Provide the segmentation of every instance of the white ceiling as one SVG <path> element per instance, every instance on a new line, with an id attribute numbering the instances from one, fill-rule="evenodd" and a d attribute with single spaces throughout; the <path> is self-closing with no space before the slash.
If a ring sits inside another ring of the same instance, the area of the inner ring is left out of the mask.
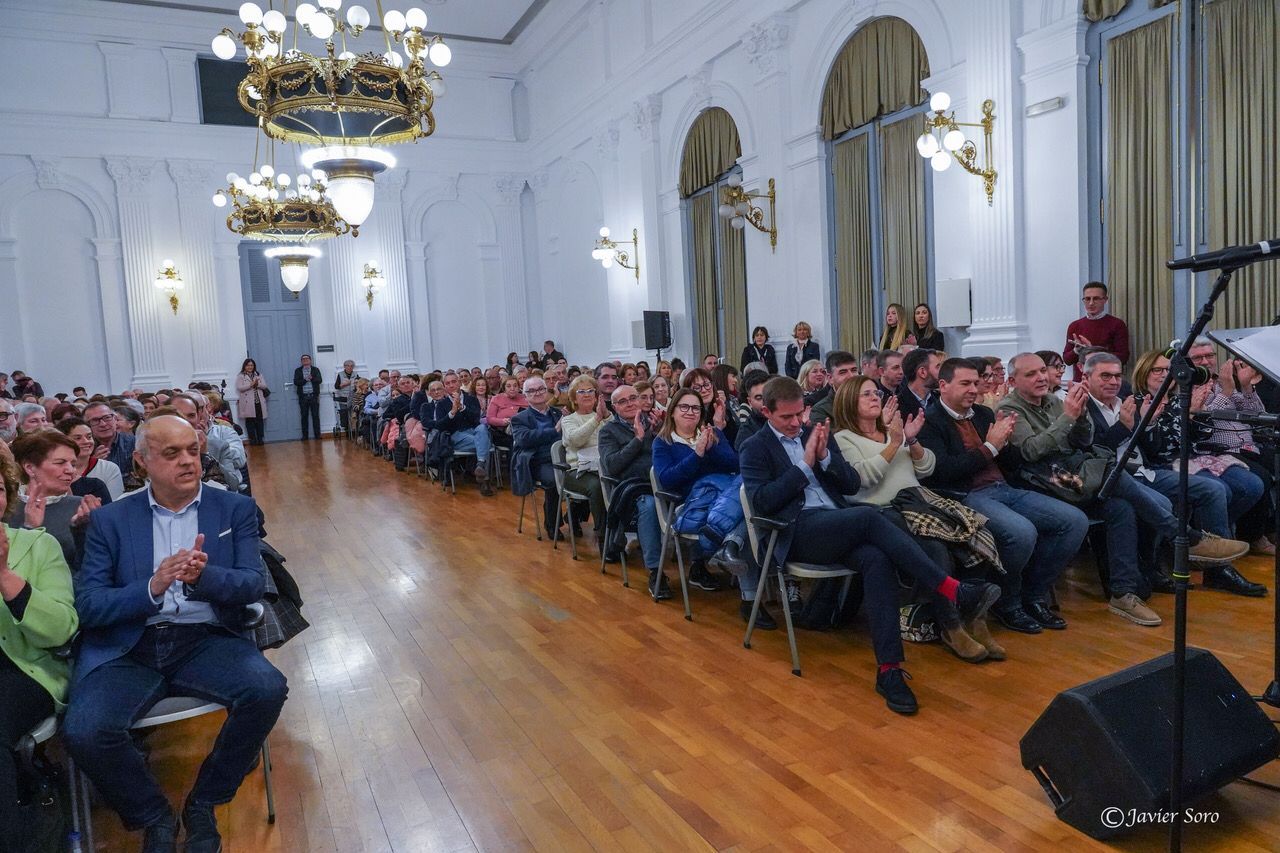
<path id="1" fill-rule="evenodd" d="M 397 9 L 402 12 L 418 5 L 428 13 L 428 32 L 444 34 L 446 38 L 505 44 L 511 44 L 549 0 L 382 0 L 383 12 Z M 102 0 L 108 2 L 228 15 L 229 24 L 239 21 L 236 14 L 243 0 Z M 274 0 L 274 5 L 265 0 L 255 0 L 264 11 L 272 5 L 292 16 L 295 0 Z M 377 0 L 344 0 L 340 14 L 356 1 L 365 7 L 376 20 Z"/>

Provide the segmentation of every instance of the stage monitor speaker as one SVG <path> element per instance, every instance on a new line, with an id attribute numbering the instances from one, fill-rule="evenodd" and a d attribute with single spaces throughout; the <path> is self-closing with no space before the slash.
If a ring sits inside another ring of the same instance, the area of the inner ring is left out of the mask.
<path id="1" fill-rule="evenodd" d="M 670 314 L 666 311 L 644 311 L 643 316 L 646 350 L 657 350 L 670 348 L 672 344 Z"/>
<path id="2" fill-rule="evenodd" d="M 1021 739 L 1021 761 L 1042 785 L 1060 819 L 1096 839 L 1110 838 L 1131 829 L 1130 810 L 1147 814 L 1166 811 L 1169 804 L 1169 775 L 1172 740 L 1173 657 L 1171 653 L 1060 693 Z M 1248 693 L 1209 651 L 1188 647 L 1186 669 L 1185 738 L 1182 808 L 1277 757 L 1280 752 L 1280 739 L 1275 726 Z"/>

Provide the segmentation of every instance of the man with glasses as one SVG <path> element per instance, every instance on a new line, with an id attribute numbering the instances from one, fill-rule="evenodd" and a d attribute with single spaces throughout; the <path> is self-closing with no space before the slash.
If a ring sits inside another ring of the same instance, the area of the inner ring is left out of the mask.
<path id="1" fill-rule="evenodd" d="M 665 575 L 660 578 L 661 536 L 657 513 L 649 486 L 649 472 L 652 462 L 652 444 L 660 421 L 644 411 L 640 393 L 633 386 L 619 385 L 611 395 L 614 414 L 600 429 L 598 439 L 601 475 L 616 480 L 609 509 L 610 529 L 625 529 L 626 523 L 614 525 L 611 519 L 628 520 L 635 517 L 642 556 L 649 573 L 649 588 L 658 590 L 658 598 L 670 598 L 670 593 Z"/>
<path id="2" fill-rule="evenodd" d="M 544 526 L 549 537 L 554 537 L 559 494 L 555 482 L 551 456 L 551 446 L 562 437 L 558 425 L 563 411 L 551 406 L 548 388 L 542 377 L 532 376 L 525 380 L 523 391 L 530 406 L 511 418 L 510 424 L 513 447 L 513 469 L 527 460 L 530 476 L 544 489 Z M 613 379 L 616 388 L 616 370 Z"/>
<path id="3" fill-rule="evenodd" d="M 1085 316 L 1072 321 L 1067 327 L 1066 342 L 1062 355 L 1065 364 L 1074 366 L 1073 381 L 1080 382 L 1082 378 L 1082 357 L 1078 350 L 1083 347 L 1098 347 L 1119 357 L 1122 363 L 1127 363 L 1130 355 L 1128 329 L 1124 321 L 1109 314 L 1107 308 L 1109 297 L 1106 285 L 1098 281 L 1090 281 L 1083 286 L 1082 300 Z"/>
<path id="4" fill-rule="evenodd" d="M 7 443 L 11 443 L 16 438 L 17 428 L 17 423 L 12 403 L 8 399 L 0 398 L 0 439 Z"/>
<path id="5" fill-rule="evenodd" d="M 115 463 L 124 474 L 133 471 L 133 456 L 135 448 L 135 437 L 131 434 L 118 431 L 114 410 L 106 402 L 95 402 L 86 407 L 84 417 L 89 426 L 95 442 L 94 456 Z"/>

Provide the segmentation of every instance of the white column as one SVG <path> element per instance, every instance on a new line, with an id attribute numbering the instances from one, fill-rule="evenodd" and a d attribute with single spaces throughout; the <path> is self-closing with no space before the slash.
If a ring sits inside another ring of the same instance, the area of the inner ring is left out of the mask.
<path id="1" fill-rule="evenodd" d="M 202 381 L 217 385 L 221 380 L 229 378 L 227 365 L 222 358 L 222 312 L 218 296 L 220 285 L 215 270 L 212 248 L 219 217 L 210 199 L 211 188 L 217 185 L 214 164 L 206 161 L 169 160 L 168 168 L 176 187 L 183 256 L 176 261 L 187 287 L 180 293 L 181 302 L 180 313 L 188 330 L 193 366 L 192 381 Z"/>
<path id="2" fill-rule="evenodd" d="M 473 345 L 473 363 L 504 355 L 509 345 L 506 341 L 507 330 L 504 317 L 494 311 L 504 297 L 504 289 L 501 247 L 496 243 L 478 243 L 477 248 L 482 274 L 485 298 L 477 301 L 474 323 L 477 330 L 483 333 Z M 504 351 L 497 355 L 499 349 Z M 446 360 L 450 357 L 445 353 Z"/>
<path id="3" fill-rule="evenodd" d="M 113 157 L 106 159 L 107 168 L 116 185 L 120 218 L 133 370 L 132 385 L 145 388 L 170 386 L 172 382 L 164 360 L 164 345 L 160 320 L 160 308 L 169 309 L 153 284 L 160 260 L 154 253 L 151 215 L 150 180 L 156 165 L 154 160 L 132 157 Z"/>
<path id="4" fill-rule="evenodd" d="M 315 243 L 324 254 L 328 265 L 334 325 L 333 339 L 335 358 L 339 363 L 349 357 L 359 364 L 367 364 L 366 370 L 382 368 L 380 363 L 375 367 L 371 362 L 381 359 L 371 359 L 366 351 L 362 316 L 360 312 L 367 312 L 367 307 L 358 286 L 365 263 L 378 248 L 364 245 L 368 237 L 354 238 L 348 235 Z"/>
<path id="5" fill-rule="evenodd" d="M 402 200 L 402 192 L 408 173 L 404 169 L 391 172 L 379 179 L 374 214 L 377 225 L 377 257 L 386 281 L 383 291 L 375 297 L 375 311 L 380 301 L 384 322 L 384 331 L 388 354 L 387 367 L 405 372 L 415 372 L 418 366 L 414 353 L 412 315 L 409 296 L 405 251 L 405 233 Z"/>
<path id="6" fill-rule="evenodd" d="M 436 357 L 433 349 L 434 337 L 432 333 L 430 304 L 427 279 L 427 244 L 422 241 L 405 241 L 405 255 L 406 283 L 414 334 L 414 359 L 422 370 L 429 370 L 436 362 Z"/>
<path id="7" fill-rule="evenodd" d="M 662 96 L 653 94 L 634 102 L 631 116 L 633 126 L 640 139 L 640 175 L 641 196 L 644 201 L 640 251 L 642 284 L 645 289 L 644 307 L 650 310 L 663 310 L 668 303 L 662 289 L 663 276 L 657 268 L 666 254 L 667 243 L 662 225 L 662 214 L 656 202 L 662 193 L 661 180 L 660 122 L 662 111 Z"/>
<path id="8" fill-rule="evenodd" d="M 17 242 L 14 238 L 0 237 L 0 304 L 5 306 L 6 319 L 4 334 L 0 335 L 0 361 L 6 371 L 17 365 L 28 365 L 28 360 L 23 329 L 23 302 L 16 265 L 17 257 Z"/>
<path id="9" fill-rule="evenodd" d="M 541 247 L 540 268 L 543 284 L 540 295 L 542 320 L 539 333 L 550 339 L 561 341 L 564 336 L 561 324 L 563 311 L 563 279 L 559 249 L 559 229 L 553 201 L 552 179 L 549 170 L 542 170 L 534 174 L 532 185 Z M 523 348 L 513 341 L 512 345 L 518 352 Z"/>
<path id="10" fill-rule="evenodd" d="M 107 373 L 112 389 L 121 390 L 129 387 L 135 373 L 133 366 L 129 330 L 129 314 L 127 292 L 122 275 L 122 263 L 121 240 L 117 238 L 93 239 L 98 285 L 103 313 L 103 323 L 107 353 Z"/>
<path id="11" fill-rule="evenodd" d="M 994 100 L 993 158 L 998 174 L 993 201 L 990 206 L 980 180 L 969 176 L 969 214 L 972 231 L 972 288 L 973 322 L 963 350 L 967 354 L 1011 355 L 1030 346 L 1025 293 L 1025 251 L 1022 225 L 1021 142 L 1022 89 L 1015 75 L 1015 39 L 1019 29 L 1020 5 L 1000 0 L 975 0 L 971 23 L 968 69 L 968 108 L 961 120 L 978 121 L 983 100 Z"/>
<path id="12" fill-rule="evenodd" d="M 526 180 L 523 175 L 501 174 L 493 178 L 493 187 L 496 198 L 495 213 L 497 236 L 500 248 L 501 262 L 503 321 L 503 338 L 518 350 L 524 341 L 532 340 L 528 320 L 529 295 L 526 284 L 520 199 Z"/>

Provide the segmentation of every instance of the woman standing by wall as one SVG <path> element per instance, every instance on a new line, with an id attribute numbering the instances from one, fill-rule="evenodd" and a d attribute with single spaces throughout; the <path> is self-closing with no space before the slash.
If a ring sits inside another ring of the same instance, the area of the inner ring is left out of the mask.
<path id="1" fill-rule="evenodd" d="M 237 410 L 246 427 L 250 445 L 263 445 L 264 422 L 267 416 L 267 400 L 270 390 L 265 380 L 258 372 L 255 361 L 251 358 L 246 358 L 236 379 L 236 388 L 238 393 Z"/>

